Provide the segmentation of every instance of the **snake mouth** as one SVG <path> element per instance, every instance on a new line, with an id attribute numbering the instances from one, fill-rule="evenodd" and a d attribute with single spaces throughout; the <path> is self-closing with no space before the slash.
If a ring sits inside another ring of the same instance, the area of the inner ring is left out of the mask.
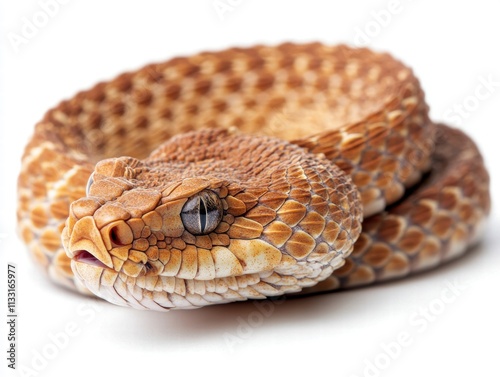
<path id="1" fill-rule="evenodd" d="M 85 250 L 77 250 L 74 255 L 73 259 L 77 262 L 85 263 L 90 265 L 99 267 L 109 269 L 106 265 L 93 255 L 89 252 Z"/>

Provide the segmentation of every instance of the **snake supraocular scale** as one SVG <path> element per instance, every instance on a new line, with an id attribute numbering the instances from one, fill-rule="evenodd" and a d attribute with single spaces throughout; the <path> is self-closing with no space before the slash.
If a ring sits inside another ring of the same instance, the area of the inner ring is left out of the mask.
<path id="1" fill-rule="evenodd" d="M 282 44 L 204 53 L 148 66 L 82 92 L 52 108 L 38 124 L 25 152 L 19 179 L 18 229 L 36 263 L 44 267 L 53 281 L 85 293 L 90 292 L 116 304 L 156 310 L 192 307 L 299 292 L 316 292 L 383 281 L 431 268 L 458 256 L 478 240 L 483 223 L 489 211 L 489 179 L 480 154 L 473 142 L 460 131 L 431 123 L 421 87 L 409 68 L 386 54 L 340 46 Z"/>

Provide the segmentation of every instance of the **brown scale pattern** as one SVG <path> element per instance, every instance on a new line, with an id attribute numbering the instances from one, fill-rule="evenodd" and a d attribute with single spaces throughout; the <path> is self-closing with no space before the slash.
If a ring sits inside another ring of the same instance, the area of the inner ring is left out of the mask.
<path id="1" fill-rule="evenodd" d="M 385 213 L 366 219 L 360 240 L 353 246 L 360 232 L 361 204 L 365 216 L 373 215 L 396 201 L 433 165 L 432 174 L 445 174 L 433 167 L 442 155 L 438 150 L 432 158 L 436 128 L 429 119 L 423 91 L 410 69 L 386 54 L 340 46 L 331 47 L 315 43 L 302 45 L 288 44 L 209 52 L 150 65 L 95 86 L 52 108 L 36 126 L 34 136 L 26 147 L 19 182 L 18 218 L 20 233 L 36 262 L 45 268 L 54 281 L 85 293 L 92 292 L 118 304 L 158 310 L 205 305 L 296 292 L 324 280 L 316 289 L 355 285 L 395 277 L 440 263 L 456 255 L 476 238 L 479 224 L 489 211 L 487 176 L 475 146 L 467 142 L 478 168 L 465 172 L 470 175 L 483 170 L 482 185 L 472 179 L 451 180 L 443 190 L 424 189 L 425 199 L 413 197 L 413 205 L 389 207 L 391 215 Z M 219 196 L 224 212 L 221 223 L 208 235 L 193 235 L 185 229 L 179 214 L 187 200 L 207 188 Z M 103 265 L 69 261 L 79 249 L 89 250 Z M 439 148 L 462 151 L 464 164 L 468 153 L 440 137 Z M 326 280 L 353 250 L 352 255 L 333 278 Z M 94 182 L 85 198 L 85 187 L 92 170 Z M 440 133 L 454 135 L 452 131 L 437 127 Z M 435 181 L 428 187 L 440 187 Z"/>
<path id="2" fill-rule="evenodd" d="M 363 223 L 363 232 L 355 244 L 353 251 L 343 266 L 334 272 L 332 276 L 305 292 L 319 292 L 369 284 L 374 282 L 403 277 L 413 273 L 429 269 L 460 256 L 472 245 L 479 241 L 485 218 L 490 209 L 489 178 L 479 151 L 471 139 L 458 130 L 439 124 L 432 168 L 428 175 L 404 200 L 390 207 L 384 212 L 365 219 Z"/>

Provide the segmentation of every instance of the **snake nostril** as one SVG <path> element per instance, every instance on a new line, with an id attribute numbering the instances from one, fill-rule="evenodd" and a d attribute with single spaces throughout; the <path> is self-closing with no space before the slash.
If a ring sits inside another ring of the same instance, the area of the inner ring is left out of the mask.
<path id="1" fill-rule="evenodd" d="M 115 245 L 118 246 L 123 246 L 123 244 L 120 238 L 119 233 L 119 227 L 117 226 L 115 226 L 110 229 L 110 234 L 109 232 L 111 242 Z"/>
<path id="2" fill-rule="evenodd" d="M 130 228 L 126 223 L 122 221 L 118 221 L 111 225 L 108 231 L 109 239 L 114 247 L 118 247 L 128 245 L 133 242 L 133 234 Z"/>

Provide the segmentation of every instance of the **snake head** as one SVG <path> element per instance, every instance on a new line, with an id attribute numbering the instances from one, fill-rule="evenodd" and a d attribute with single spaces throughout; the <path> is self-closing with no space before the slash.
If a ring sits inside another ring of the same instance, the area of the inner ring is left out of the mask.
<path id="1" fill-rule="evenodd" d="M 328 277 L 335 268 L 342 264 L 360 230 L 361 211 L 357 194 L 348 177 L 326 161 L 313 157 L 300 148 L 276 139 L 229 135 L 225 132 L 205 131 L 172 139 L 143 161 L 128 157 L 104 160 L 98 163 L 89 180 L 86 197 L 73 202 L 63 235 L 63 243 L 78 282 L 98 296 L 120 305 L 161 310 L 172 308 L 195 307 L 250 298 L 260 298 L 298 291 Z M 239 158 L 230 155 L 237 145 L 245 145 L 247 152 L 240 150 Z"/>

